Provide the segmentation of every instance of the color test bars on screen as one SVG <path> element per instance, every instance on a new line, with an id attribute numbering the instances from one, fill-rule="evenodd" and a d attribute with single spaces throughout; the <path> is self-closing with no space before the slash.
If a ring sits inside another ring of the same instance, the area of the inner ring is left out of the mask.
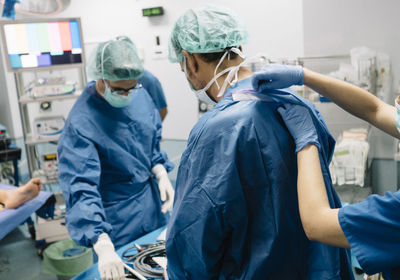
<path id="1" fill-rule="evenodd" d="M 82 39 L 80 33 L 79 20 L 63 20 L 58 21 L 46 22 L 9 22 L 3 25 L 4 38 L 7 46 L 7 54 L 9 58 L 9 63 L 11 70 L 15 70 L 29 68 L 59 66 L 65 66 L 69 64 L 80 64 L 83 62 Z"/>

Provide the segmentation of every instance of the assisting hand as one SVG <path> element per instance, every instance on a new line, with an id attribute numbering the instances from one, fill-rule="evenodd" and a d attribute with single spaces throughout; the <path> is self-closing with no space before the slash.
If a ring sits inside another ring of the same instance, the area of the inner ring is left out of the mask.
<path id="1" fill-rule="evenodd" d="M 158 181 L 158 186 L 159 188 L 161 201 L 165 202 L 162 206 L 162 212 L 165 213 L 173 206 L 174 194 L 174 190 L 168 176 L 167 172 L 165 168 L 162 164 L 157 164 L 152 168 L 152 172 L 156 177 Z"/>
<path id="2" fill-rule="evenodd" d="M 296 147 L 296 153 L 303 149 L 306 145 L 312 144 L 318 147 L 320 147 L 318 139 L 318 135 L 311 116 L 309 109 L 304 106 L 287 103 L 277 109 L 294 140 Z"/>
<path id="3" fill-rule="evenodd" d="M 120 257 L 116 253 L 112 242 L 107 233 L 103 233 L 99 235 L 97 242 L 93 246 L 94 250 L 98 256 L 98 269 L 102 280 L 124 280 L 125 278 L 123 263 Z"/>
<path id="4" fill-rule="evenodd" d="M 303 67 L 299 66 L 288 65 L 274 64 L 270 64 L 265 66 L 255 73 L 252 77 L 252 84 L 254 89 L 261 91 L 267 89 L 278 89 L 287 88 L 293 85 L 304 85 L 304 72 Z"/>

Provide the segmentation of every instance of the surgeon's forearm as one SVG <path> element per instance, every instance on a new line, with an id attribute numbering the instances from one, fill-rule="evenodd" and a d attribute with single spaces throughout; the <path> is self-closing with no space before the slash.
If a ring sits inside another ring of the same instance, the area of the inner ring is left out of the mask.
<path id="1" fill-rule="evenodd" d="M 306 234 L 309 239 L 340 247 L 349 247 L 349 244 L 340 226 L 338 218 L 338 209 L 331 209 L 329 203 L 324 182 L 320 165 L 318 150 L 315 145 L 308 145 L 298 153 L 298 193 L 299 207 L 302 224 Z"/>
<path id="2" fill-rule="evenodd" d="M 360 88 L 345 82 L 317 73 L 305 68 L 304 71 L 304 84 L 332 101 L 348 112 L 368 122 L 395 137 L 400 138 L 400 134 L 396 129 L 394 117 L 395 111 L 395 107 L 385 103 L 372 94 Z"/>

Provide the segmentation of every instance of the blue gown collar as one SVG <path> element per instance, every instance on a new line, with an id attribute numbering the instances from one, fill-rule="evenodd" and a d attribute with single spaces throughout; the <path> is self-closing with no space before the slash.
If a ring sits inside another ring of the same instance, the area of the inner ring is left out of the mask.
<path id="1" fill-rule="evenodd" d="M 227 97 L 232 96 L 232 92 L 233 93 L 240 90 L 247 89 L 253 89 L 253 87 L 251 81 L 251 77 L 249 77 L 247 78 L 242 80 L 229 87 L 225 92 L 223 98 Z"/>

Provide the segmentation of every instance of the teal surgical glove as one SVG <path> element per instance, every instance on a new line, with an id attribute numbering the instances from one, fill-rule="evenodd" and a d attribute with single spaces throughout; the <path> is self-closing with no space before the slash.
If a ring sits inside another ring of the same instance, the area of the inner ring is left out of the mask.
<path id="1" fill-rule="evenodd" d="M 252 78 L 252 84 L 254 89 L 261 91 L 268 89 L 278 89 L 287 88 L 293 85 L 303 85 L 304 81 L 304 69 L 300 66 L 287 65 L 275 64 L 271 64 L 264 67 L 260 70 L 255 73 Z"/>

